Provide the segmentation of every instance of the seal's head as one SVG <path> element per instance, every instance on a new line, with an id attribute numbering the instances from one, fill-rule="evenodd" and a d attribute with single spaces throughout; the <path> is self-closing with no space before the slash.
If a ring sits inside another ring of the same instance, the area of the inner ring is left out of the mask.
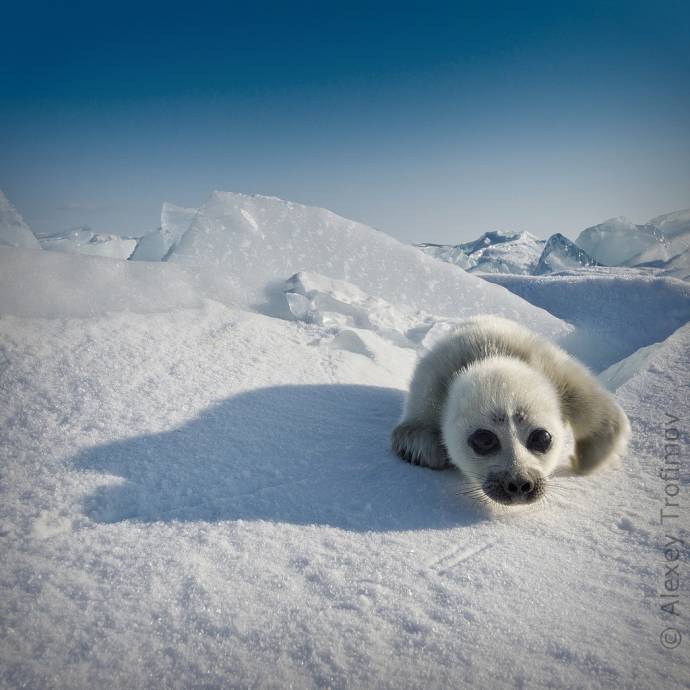
<path id="1" fill-rule="evenodd" d="M 562 418 L 558 393 L 552 383 L 541 373 L 522 361 L 514 358 L 496 356 L 478 361 L 457 373 L 451 381 L 442 416 L 442 435 L 451 461 L 474 484 L 480 486 L 486 496 L 496 502 L 507 505 L 531 503 L 543 497 L 546 490 L 546 478 L 562 460 L 568 432 Z"/>

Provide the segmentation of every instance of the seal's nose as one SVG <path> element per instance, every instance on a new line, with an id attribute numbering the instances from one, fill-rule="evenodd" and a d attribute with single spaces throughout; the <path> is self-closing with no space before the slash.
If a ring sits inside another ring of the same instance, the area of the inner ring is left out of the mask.
<path id="1" fill-rule="evenodd" d="M 511 471 L 490 472 L 482 486 L 484 493 L 490 498 L 497 502 L 505 505 L 531 503 L 536 501 L 543 496 L 546 488 L 546 480 L 537 468 L 517 468 Z"/>
<path id="2" fill-rule="evenodd" d="M 526 496 L 533 492 L 534 488 L 534 483 L 531 479 L 523 477 L 517 477 L 513 478 L 509 477 L 504 479 L 503 486 L 506 491 L 509 495 L 517 497 L 522 496 Z"/>
<path id="3" fill-rule="evenodd" d="M 524 472 L 510 473 L 506 472 L 501 479 L 501 485 L 505 492 L 512 500 L 530 502 L 535 500 L 540 496 L 543 491 L 543 478 L 536 472 Z"/>

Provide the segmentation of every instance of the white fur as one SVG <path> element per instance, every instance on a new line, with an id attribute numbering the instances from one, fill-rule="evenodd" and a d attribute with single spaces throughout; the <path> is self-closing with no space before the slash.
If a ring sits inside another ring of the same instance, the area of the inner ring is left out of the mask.
<path id="1" fill-rule="evenodd" d="M 513 473 L 532 468 L 539 469 L 544 476 L 553 471 L 561 458 L 568 438 L 568 431 L 560 413 L 559 401 L 554 388 L 544 376 L 520 360 L 504 357 L 491 357 L 469 365 L 462 376 L 453 377 L 441 421 L 442 437 L 452 463 L 473 478 L 483 478 L 491 471 L 508 471 Z M 478 428 L 492 430 L 500 440 L 500 451 L 489 456 L 477 456 L 466 443 L 470 433 Z M 530 431 L 537 428 L 546 428 L 552 436 L 552 445 L 547 453 L 537 455 L 529 452 L 525 446 Z"/>
<path id="2" fill-rule="evenodd" d="M 479 484 L 493 471 L 517 473 L 528 471 L 546 476 L 561 462 L 568 459 L 564 454 L 572 450 L 566 442 L 571 432 L 576 444 L 570 460 L 575 471 L 585 475 L 624 451 L 629 434 L 629 424 L 625 414 L 613 397 L 603 389 L 587 369 L 558 347 L 519 324 L 500 317 L 478 316 L 464 322 L 419 361 L 413 376 L 402 419 L 391 435 L 394 452 L 410 462 L 438 469 L 446 468 L 450 462 Z M 476 429 L 488 429 L 500 439 L 500 453 L 479 457 L 468 444 L 468 436 Z M 551 447 L 545 453 L 531 452 L 525 446 L 530 432 L 538 428 L 547 429 L 552 437 Z"/>

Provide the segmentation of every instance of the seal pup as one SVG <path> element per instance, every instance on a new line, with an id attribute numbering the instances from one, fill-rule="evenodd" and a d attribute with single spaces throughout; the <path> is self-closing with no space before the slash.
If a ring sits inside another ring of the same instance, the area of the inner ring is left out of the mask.
<path id="1" fill-rule="evenodd" d="M 624 452 L 630 431 L 628 419 L 620 406 L 587 369 L 559 347 L 525 327 L 505 318 L 493 316 L 477 316 L 463 322 L 419 360 L 415 369 L 401 420 L 391 434 L 392 449 L 402 460 L 437 470 L 455 466 L 481 495 L 503 505 L 531 503 L 545 496 L 548 475 L 569 459 L 576 474 L 588 474 Z"/>

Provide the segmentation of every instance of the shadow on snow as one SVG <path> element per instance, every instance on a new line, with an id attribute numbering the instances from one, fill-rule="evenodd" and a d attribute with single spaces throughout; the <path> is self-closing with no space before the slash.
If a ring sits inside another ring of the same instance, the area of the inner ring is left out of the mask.
<path id="1" fill-rule="evenodd" d="M 398 418 L 404 396 L 399 390 L 355 385 L 292 385 L 259 389 L 233 396 L 203 411 L 197 418 L 176 429 L 157 434 L 137 437 L 86 450 L 73 459 L 75 468 L 120 476 L 124 482 L 103 486 L 84 500 L 84 512 L 96 522 L 113 523 L 128 520 L 143 522 L 262 520 L 299 524 L 318 524 L 358 531 L 378 531 L 449 527 L 478 522 L 486 517 L 479 508 L 458 494 L 461 476 L 455 471 L 437 472 L 405 464 L 389 451 L 389 433 Z"/>

